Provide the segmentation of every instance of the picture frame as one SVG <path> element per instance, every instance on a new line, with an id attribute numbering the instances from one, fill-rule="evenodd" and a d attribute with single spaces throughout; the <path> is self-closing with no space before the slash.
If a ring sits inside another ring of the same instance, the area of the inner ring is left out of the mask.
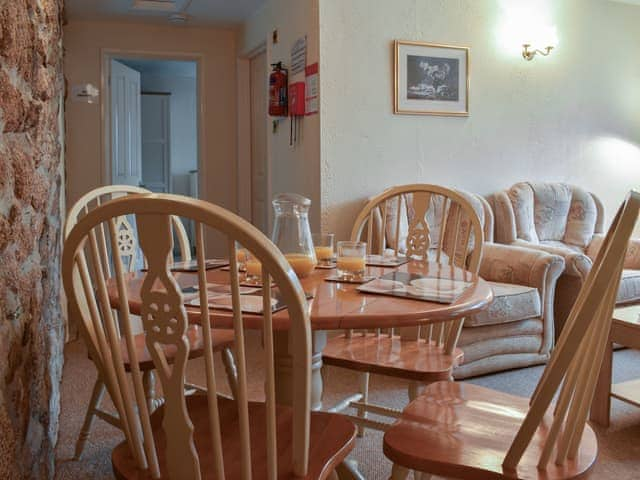
<path id="1" fill-rule="evenodd" d="M 469 116 L 470 69 L 470 51 L 469 47 L 415 41 L 395 40 L 394 45 L 394 113 L 408 115 Z"/>

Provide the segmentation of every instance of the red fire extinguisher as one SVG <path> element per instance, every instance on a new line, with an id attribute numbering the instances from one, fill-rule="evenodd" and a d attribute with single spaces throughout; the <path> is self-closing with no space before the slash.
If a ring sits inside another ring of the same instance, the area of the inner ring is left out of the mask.
<path id="1" fill-rule="evenodd" d="M 269 115 L 276 117 L 285 117 L 288 113 L 288 98 L 287 94 L 288 80 L 288 74 L 286 69 L 282 67 L 282 62 L 278 62 L 277 64 L 272 64 L 273 70 L 269 78 Z"/>

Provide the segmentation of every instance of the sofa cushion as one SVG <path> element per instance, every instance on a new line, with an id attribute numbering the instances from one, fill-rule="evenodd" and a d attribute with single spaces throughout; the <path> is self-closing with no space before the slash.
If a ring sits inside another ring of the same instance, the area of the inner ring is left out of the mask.
<path id="1" fill-rule="evenodd" d="M 490 344 L 495 340 L 499 338 L 507 338 L 517 343 L 517 338 L 524 337 L 542 337 L 544 334 L 544 324 L 542 319 L 540 317 L 499 325 L 488 325 L 471 328 L 463 328 L 460 338 L 457 345 L 464 350 L 468 345 L 482 343 Z M 465 364 L 467 360 L 465 357 Z"/>
<path id="2" fill-rule="evenodd" d="M 563 240 L 566 244 L 578 246 L 585 249 L 590 243 L 595 232 L 595 227 L 598 213 L 596 204 L 592 195 L 588 192 L 578 187 L 573 187 L 573 191 L 571 203 L 567 219 L 565 234 Z"/>
<path id="3" fill-rule="evenodd" d="M 626 303 L 640 300 L 640 270 L 625 269 L 623 272 L 622 277 L 617 296 L 616 303 Z"/>
<path id="4" fill-rule="evenodd" d="M 566 251 L 568 253 L 578 253 L 585 254 L 585 250 L 580 247 L 575 245 L 569 244 L 560 241 L 550 240 L 545 241 L 540 241 L 540 245 L 548 246 L 551 247 Z"/>
<path id="5" fill-rule="evenodd" d="M 475 327 L 500 324 L 518 321 L 531 318 L 540 317 L 542 313 L 540 296 L 536 288 L 520 285 L 495 282 L 488 282 L 493 289 L 494 299 L 487 309 L 473 316 L 465 318 L 464 327 Z"/>
<path id="6" fill-rule="evenodd" d="M 536 232 L 540 241 L 551 240 L 562 240 L 565 234 L 572 196 L 572 190 L 568 185 L 560 183 L 532 183 L 531 187 L 533 191 L 534 201 L 534 220 Z"/>
<path id="7" fill-rule="evenodd" d="M 535 229 L 534 218 L 534 203 L 533 192 L 529 184 L 522 182 L 514 185 L 507 193 L 513 208 L 516 231 L 518 238 L 531 242 L 538 243 L 538 236 Z"/>

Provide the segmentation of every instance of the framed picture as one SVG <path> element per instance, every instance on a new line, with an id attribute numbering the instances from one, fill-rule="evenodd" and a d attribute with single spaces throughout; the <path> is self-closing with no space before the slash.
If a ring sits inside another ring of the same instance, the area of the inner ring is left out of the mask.
<path id="1" fill-rule="evenodd" d="M 469 48 L 465 47 L 410 41 L 395 40 L 394 114 L 462 116 L 469 116 Z"/>

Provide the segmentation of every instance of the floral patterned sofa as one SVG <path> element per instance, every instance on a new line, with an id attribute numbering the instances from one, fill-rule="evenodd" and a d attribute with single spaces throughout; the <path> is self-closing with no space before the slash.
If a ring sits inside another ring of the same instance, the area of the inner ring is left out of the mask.
<path id="1" fill-rule="evenodd" d="M 604 238 L 604 208 L 598 197 L 579 187 L 562 183 L 536 183 L 522 182 L 514 185 L 507 190 L 491 195 L 488 199 L 495 216 L 495 240 L 500 243 L 531 248 L 562 256 L 565 261 L 565 269 L 557 284 L 554 311 L 556 337 L 561 330 L 583 284 Z M 617 305 L 640 303 L 640 240 L 632 240 L 627 253 L 617 301 Z"/>
<path id="2" fill-rule="evenodd" d="M 458 345 L 464 352 L 464 362 L 454 370 L 454 378 L 459 379 L 547 362 L 554 342 L 553 301 L 556 282 L 563 270 L 564 264 L 562 257 L 542 251 L 493 243 L 494 220 L 492 210 L 485 199 L 477 195 L 457 190 L 471 201 L 484 226 L 485 241 L 480 269 L 480 275 L 491 284 L 494 292 L 494 300 L 488 309 L 477 315 L 466 319 Z M 400 211 L 399 251 L 405 253 L 409 222 L 412 212 L 410 195 L 407 199 L 408 208 L 402 203 Z M 396 206 L 389 208 L 385 227 L 386 247 L 396 249 L 391 239 L 396 239 Z M 433 238 L 438 238 L 439 225 L 431 225 Z M 427 212 L 427 219 L 440 218 L 432 213 Z M 376 218 L 378 225 L 382 222 L 382 218 Z M 433 205 L 431 209 L 437 209 L 438 205 Z"/>

